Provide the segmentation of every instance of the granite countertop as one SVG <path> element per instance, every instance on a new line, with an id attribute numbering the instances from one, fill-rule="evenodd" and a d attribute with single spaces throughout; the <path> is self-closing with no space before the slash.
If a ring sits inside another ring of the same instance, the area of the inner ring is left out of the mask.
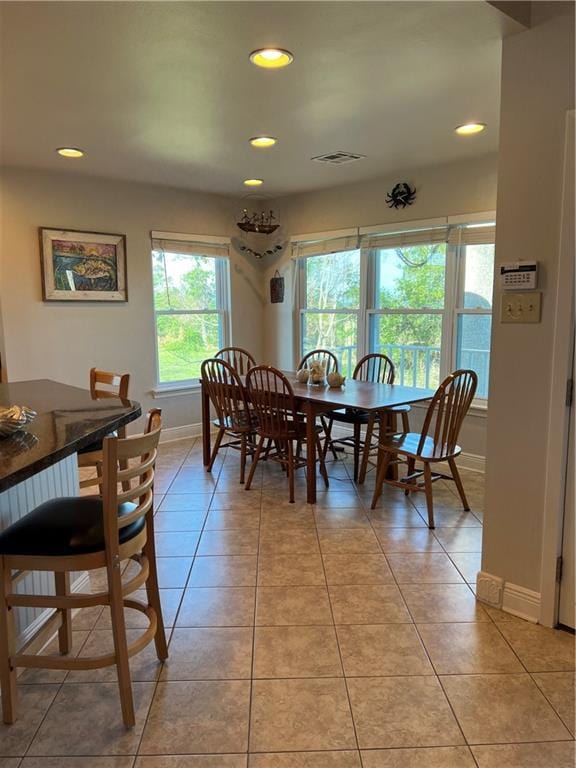
<path id="1" fill-rule="evenodd" d="M 115 429 L 136 419 L 141 415 L 141 408 L 138 402 L 111 398 L 93 400 L 89 391 L 47 379 L 4 384 L 0 384 L 0 408 L 15 405 L 26 406 L 38 412 L 36 419 L 22 430 L 10 437 L 0 438 L 0 493 L 96 441 L 100 440 Z"/>

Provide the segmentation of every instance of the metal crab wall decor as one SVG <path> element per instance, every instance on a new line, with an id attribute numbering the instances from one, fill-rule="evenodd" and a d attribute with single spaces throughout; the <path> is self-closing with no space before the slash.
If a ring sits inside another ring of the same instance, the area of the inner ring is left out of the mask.
<path id="1" fill-rule="evenodd" d="M 404 208 L 412 204 L 416 198 L 416 189 L 411 187 L 407 182 L 398 182 L 393 188 L 391 192 L 387 194 L 386 201 L 389 208 Z"/>

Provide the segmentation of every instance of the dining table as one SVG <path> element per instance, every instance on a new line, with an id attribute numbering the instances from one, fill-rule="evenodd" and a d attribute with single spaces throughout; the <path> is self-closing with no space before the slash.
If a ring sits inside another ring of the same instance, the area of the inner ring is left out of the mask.
<path id="1" fill-rule="evenodd" d="M 399 384 L 391 384 L 368 382 L 351 379 L 346 381 L 343 386 L 334 388 L 327 386 L 308 385 L 297 380 L 295 371 L 282 371 L 291 383 L 298 411 L 306 416 L 307 503 L 316 504 L 316 451 L 315 428 L 317 416 L 336 410 L 345 409 L 353 409 L 376 415 L 380 425 L 381 435 L 385 432 L 389 417 L 389 408 L 423 402 L 433 399 L 436 390 L 410 387 Z M 203 465 L 209 466 L 211 451 L 211 431 L 210 402 L 207 389 L 200 378 L 201 387 L 202 409 Z M 244 387 L 246 376 L 240 376 L 241 383 Z"/>

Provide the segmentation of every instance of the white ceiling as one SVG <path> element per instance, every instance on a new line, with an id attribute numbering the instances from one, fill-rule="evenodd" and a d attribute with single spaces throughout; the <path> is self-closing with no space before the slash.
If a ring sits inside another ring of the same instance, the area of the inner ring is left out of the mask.
<path id="1" fill-rule="evenodd" d="M 228 194 L 244 194 L 243 178 L 264 177 L 263 191 L 275 195 L 331 186 L 497 151 L 501 22 L 500 13 L 484 2 L 462 2 L 2 2 L 2 163 L 135 180 Z M 275 72 L 256 69 L 248 60 L 249 51 L 271 43 L 290 49 L 296 57 L 290 68 Z M 338 150 L 366 154 L 368 159 L 345 166 L 324 166 L 310 161 L 310 157 Z M 453 126 L 471 119 L 487 122 L 487 132 L 467 140 L 454 135 Z M 247 144 L 248 137 L 262 133 L 279 137 L 279 144 L 272 150 L 255 150 Z M 60 159 L 53 150 L 65 144 L 85 148 L 87 157 L 76 161 Z"/>

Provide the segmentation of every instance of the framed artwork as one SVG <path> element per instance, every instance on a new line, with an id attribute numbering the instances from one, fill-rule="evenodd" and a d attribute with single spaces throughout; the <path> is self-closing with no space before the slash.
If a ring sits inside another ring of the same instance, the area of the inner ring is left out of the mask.
<path id="1" fill-rule="evenodd" d="M 40 228 L 39 232 L 40 238 L 43 300 L 48 301 L 107 301 L 123 302 L 127 301 L 126 267 L 126 239 L 124 235 Z"/>

